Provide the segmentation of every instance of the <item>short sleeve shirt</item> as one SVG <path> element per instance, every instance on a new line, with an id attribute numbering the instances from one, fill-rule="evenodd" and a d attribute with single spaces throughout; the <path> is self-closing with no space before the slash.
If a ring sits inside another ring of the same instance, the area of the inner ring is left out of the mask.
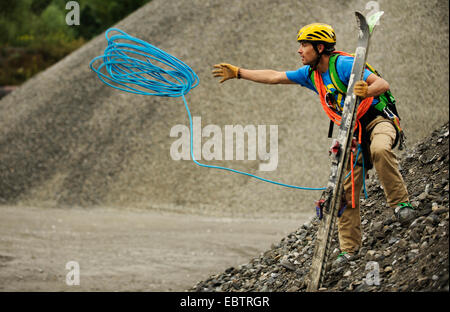
<path id="1" fill-rule="evenodd" d="M 287 71 L 286 74 L 288 79 L 301 85 L 317 93 L 318 93 L 313 84 L 309 76 L 310 66 L 306 65 L 294 71 Z M 348 86 L 349 81 L 353 64 L 354 57 L 340 55 L 337 59 L 336 64 L 336 68 L 338 75 L 340 79 L 344 85 Z M 321 74 L 325 86 L 328 93 L 332 93 L 336 95 L 336 100 L 343 109 L 344 106 L 345 96 L 339 93 L 334 86 L 331 79 L 330 74 L 328 69 L 327 72 Z M 364 70 L 363 80 L 366 81 L 369 75 L 373 73 L 366 69 Z M 379 102 L 375 97 L 372 104 L 373 106 Z"/>

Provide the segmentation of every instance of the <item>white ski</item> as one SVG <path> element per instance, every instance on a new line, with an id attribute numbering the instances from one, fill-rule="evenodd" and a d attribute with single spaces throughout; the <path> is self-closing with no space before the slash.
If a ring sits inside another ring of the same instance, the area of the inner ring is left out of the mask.
<path id="1" fill-rule="evenodd" d="M 330 247 L 343 191 L 345 169 L 346 165 L 349 161 L 351 144 L 355 125 L 357 108 L 362 99 L 353 95 L 353 91 L 356 81 L 361 80 L 363 76 L 369 45 L 369 40 L 375 26 L 381 16 L 384 12 L 380 11 L 372 15 L 366 19 L 360 12 L 355 12 L 359 28 L 358 41 L 353 65 L 347 91 L 347 95 L 345 100 L 341 122 L 337 139 L 332 143 L 335 151 L 332 155 L 331 173 L 328 182 L 327 188 L 322 195 L 323 200 L 320 204 L 323 208 L 321 211 L 321 222 L 316 237 L 315 248 L 309 275 L 309 282 L 307 287 L 307 291 L 316 291 L 321 286 L 327 270 L 325 266 L 330 252 Z"/>

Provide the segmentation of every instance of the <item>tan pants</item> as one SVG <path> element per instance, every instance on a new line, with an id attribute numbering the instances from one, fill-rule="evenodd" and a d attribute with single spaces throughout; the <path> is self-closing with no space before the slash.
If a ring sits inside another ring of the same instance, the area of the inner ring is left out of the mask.
<path id="1" fill-rule="evenodd" d="M 371 160 L 378 175 L 379 180 L 383 188 L 388 205 L 393 208 L 398 204 L 402 202 L 409 202 L 408 193 L 404 182 L 400 172 L 399 172 L 397 159 L 391 148 L 394 142 L 396 135 L 396 131 L 391 122 L 383 117 L 379 116 L 366 126 L 367 131 L 373 129 L 370 136 L 370 152 Z M 338 220 L 338 226 L 340 247 L 341 251 L 354 252 L 360 248 L 361 244 L 361 226 L 359 200 L 363 183 L 363 167 L 356 165 L 354 169 L 355 193 L 355 208 L 352 208 L 352 188 L 351 175 L 347 178 L 344 184 L 344 190 L 347 206 L 342 215 Z M 348 174 L 351 167 L 350 161 L 346 169 Z"/>

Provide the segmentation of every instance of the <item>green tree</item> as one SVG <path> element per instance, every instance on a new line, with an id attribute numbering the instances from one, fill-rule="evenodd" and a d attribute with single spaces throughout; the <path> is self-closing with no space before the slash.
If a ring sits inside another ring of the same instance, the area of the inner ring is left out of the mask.
<path id="1" fill-rule="evenodd" d="M 0 85 L 19 84 L 54 63 L 92 38 L 113 25 L 151 0 L 78 0 L 80 7 L 80 26 L 70 26 L 66 24 L 65 17 L 68 12 L 65 7 L 68 1 L 64 0 L 13 0 L 9 1 L 0 1 Z"/>

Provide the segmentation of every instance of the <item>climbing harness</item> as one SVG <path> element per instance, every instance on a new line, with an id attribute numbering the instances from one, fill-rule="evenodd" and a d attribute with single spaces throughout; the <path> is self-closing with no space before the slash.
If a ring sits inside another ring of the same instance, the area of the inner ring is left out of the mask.
<path id="1" fill-rule="evenodd" d="M 390 90 L 388 90 L 375 98 L 380 102 L 374 105 L 374 108 L 390 120 L 396 129 L 397 135 L 392 148 L 394 148 L 398 145 L 398 150 L 403 150 L 406 146 L 406 137 L 400 125 L 400 118 L 396 106 L 396 102 Z M 345 96 L 347 92 L 347 87 L 340 79 L 336 68 L 337 60 L 340 55 L 354 57 L 354 54 L 352 54 L 340 51 L 334 51 L 330 57 L 329 68 L 330 77 L 337 94 L 341 96 Z M 366 63 L 366 69 L 380 77 L 382 77 L 380 73 L 368 63 Z M 310 70 L 309 76 L 315 87 L 315 71 Z M 328 137 L 331 137 L 333 123 L 330 122 L 330 128 Z M 328 96 L 326 100 L 328 104 Z M 340 108 L 339 103 L 337 108 Z"/>
<path id="2" fill-rule="evenodd" d="M 329 118 L 331 122 L 330 123 L 329 137 L 331 137 L 332 128 L 332 124 L 340 125 L 342 109 L 338 103 L 337 103 L 335 94 L 328 92 L 323 82 L 321 74 L 316 70 L 310 72 L 310 77 L 313 84 L 318 92 L 322 107 Z M 358 158 L 356 155 L 356 159 L 354 162 L 354 155 L 356 147 L 360 152 L 362 140 L 362 128 L 360 120 L 372 105 L 374 97 L 367 97 L 361 101 L 357 109 L 357 114 L 356 118 L 355 131 L 358 129 L 358 135 L 357 142 L 352 142 L 351 157 L 351 164 L 356 163 Z M 347 88 L 339 78 L 336 68 L 336 60 L 339 55 L 353 56 L 347 53 L 339 51 L 336 51 L 330 58 L 329 72 L 334 86 L 339 93 L 346 95 Z M 349 174 L 345 177 L 346 179 L 350 173 L 352 181 L 352 207 L 356 208 L 354 177 L 354 165 L 353 165 Z M 365 183 L 364 156 L 362 161 L 363 167 L 363 184 L 365 197 L 367 198 Z M 388 109 L 386 104 L 384 109 Z M 336 146 L 335 150 L 339 149 Z"/>

